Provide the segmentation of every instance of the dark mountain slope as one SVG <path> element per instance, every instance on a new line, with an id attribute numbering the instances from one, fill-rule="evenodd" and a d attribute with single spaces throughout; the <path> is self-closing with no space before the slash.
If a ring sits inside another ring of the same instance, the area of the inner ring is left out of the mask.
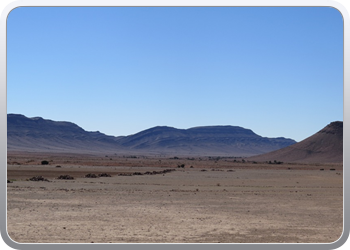
<path id="1" fill-rule="evenodd" d="M 103 151 L 110 148 L 118 149 L 116 141 L 119 139 L 112 136 L 108 136 L 99 132 L 87 132 L 75 124 L 70 122 L 60 122 L 44 119 L 40 117 L 28 118 L 22 115 L 12 114 L 7 114 L 7 144 L 8 150 L 40 151 L 58 151 L 62 152 L 69 151 Z"/>
<path id="2" fill-rule="evenodd" d="M 337 121 L 331 123 L 321 130 L 315 134 L 298 143 L 297 143 L 285 148 L 265 154 L 256 156 L 249 158 L 250 160 L 261 161 L 275 161 L 289 162 L 312 163 L 341 163 L 343 160 L 343 122 Z"/>

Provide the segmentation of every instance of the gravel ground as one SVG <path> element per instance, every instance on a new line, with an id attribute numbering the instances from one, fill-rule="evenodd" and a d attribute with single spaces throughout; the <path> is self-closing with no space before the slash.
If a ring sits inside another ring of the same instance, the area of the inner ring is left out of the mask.
<path id="1" fill-rule="evenodd" d="M 79 162 L 72 164 L 61 164 L 59 169 L 53 164 L 44 167 L 32 162 L 23 165 L 18 158 L 19 164 L 8 164 L 8 180 L 14 181 L 7 184 L 7 227 L 9 236 L 15 241 L 21 243 L 90 243 L 155 243 L 235 243 L 282 242 L 295 243 L 334 242 L 341 236 L 343 228 L 343 179 L 342 166 L 332 171 L 328 167 L 291 165 L 272 168 L 257 164 L 234 167 L 230 168 L 230 163 L 215 163 L 215 169 L 206 164 L 189 161 L 195 168 L 186 168 L 162 174 L 122 176 L 118 174 L 164 170 L 164 167 L 154 166 L 159 161 L 151 160 L 154 164 L 147 168 L 147 160 L 142 159 L 144 167 L 128 166 L 96 166 Z M 108 173 L 113 177 L 84 178 L 86 173 Z M 42 176 L 50 181 L 27 181 L 32 176 Z M 75 178 L 72 180 L 58 180 L 58 176 L 67 174 Z"/>

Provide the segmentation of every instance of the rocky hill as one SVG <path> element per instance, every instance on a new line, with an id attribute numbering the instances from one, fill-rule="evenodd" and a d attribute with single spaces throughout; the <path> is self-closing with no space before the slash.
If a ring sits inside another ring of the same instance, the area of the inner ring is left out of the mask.
<path id="1" fill-rule="evenodd" d="M 296 143 L 293 139 L 279 138 L 268 138 L 257 135 L 251 130 L 236 126 L 214 126 L 196 127 L 188 129 L 179 129 L 163 126 L 154 127 L 129 136 L 109 136 L 99 132 L 88 132 L 75 124 L 70 122 L 60 122 L 44 119 L 40 117 L 29 118 L 22 115 L 14 114 L 7 114 L 7 146 L 9 151 L 63 152 L 81 153 L 85 152 L 100 153 L 117 153 L 130 154 L 185 155 L 210 156 L 251 156 L 265 153 L 285 147 Z"/>
<path id="2" fill-rule="evenodd" d="M 313 135 L 298 143 L 294 144 L 282 149 L 265 154 L 256 156 L 249 158 L 250 160 L 259 161 L 275 161 L 289 162 L 312 163 L 339 163 L 343 162 L 343 122 L 339 121 L 331 123 L 321 130 Z"/>

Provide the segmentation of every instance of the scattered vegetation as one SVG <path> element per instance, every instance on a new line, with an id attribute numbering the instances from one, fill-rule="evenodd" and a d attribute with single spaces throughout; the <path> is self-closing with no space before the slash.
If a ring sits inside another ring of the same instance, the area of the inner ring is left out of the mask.
<path id="1" fill-rule="evenodd" d="M 85 178 L 98 178 L 98 176 L 92 173 L 89 173 L 85 175 Z"/>
<path id="2" fill-rule="evenodd" d="M 266 163 L 271 164 L 283 164 L 283 162 L 274 160 L 273 162 L 269 161 Z"/>
<path id="3" fill-rule="evenodd" d="M 100 177 L 111 177 L 111 175 L 107 173 L 102 173 L 97 175 Z"/>
<path id="4" fill-rule="evenodd" d="M 176 167 L 180 168 L 184 168 L 185 166 L 185 164 L 181 164 Z"/>
<path id="5" fill-rule="evenodd" d="M 89 173 L 85 175 L 85 178 L 92 178 L 107 177 L 111 177 L 111 175 L 107 173 L 102 173 L 97 175 L 92 173 Z"/>
<path id="6" fill-rule="evenodd" d="M 235 162 L 240 162 L 244 163 L 247 161 L 243 159 L 239 160 L 237 160 L 235 156 L 235 160 L 234 158 L 233 162 L 237 163 Z M 240 157 L 239 156 L 239 158 L 240 158 Z"/>
<path id="7" fill-rule="evenodd" d="M 45 181 L 49 182 L 50 181 L 42 176 L 35 176 L 31 178 L 28 180 L 33 181 Z"/>
<path id="8" fill-rule="evenodd" d="M 69 175 L 61 175 L 56 179 L 59 179 L 72 180 L 75 178 Z"/>
<path id="9" fill-rule="evenodd" d="M 221 159 L 221 157 L 213 157 L 210 156 L 208 157 L 210 161 L 211 160 L 217 161 Z"/>
<path id="10" fill-rule="evenodd" d="M 119 176 L 125 176 L 142 175 L 152 175 L 161 174 L 165 175 L 163 174 L 177 170 L 175 169 L 164 169 L 166 170 L 158 171 L 147 171 L 143 173 L 139 172 L 127 173 L 121 173 L 117 175 Z"/>

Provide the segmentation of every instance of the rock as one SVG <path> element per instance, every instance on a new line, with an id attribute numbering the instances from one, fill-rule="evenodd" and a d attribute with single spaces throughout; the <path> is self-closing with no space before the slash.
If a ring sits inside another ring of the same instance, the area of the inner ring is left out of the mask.
<path id="1" fill-rule="evenodd" d="M 42 176 L 35 176 L 31 178 L 28 180 L 33 181 L 48 181 L 48 182 L 50 181 L 46 179 Z"/>

